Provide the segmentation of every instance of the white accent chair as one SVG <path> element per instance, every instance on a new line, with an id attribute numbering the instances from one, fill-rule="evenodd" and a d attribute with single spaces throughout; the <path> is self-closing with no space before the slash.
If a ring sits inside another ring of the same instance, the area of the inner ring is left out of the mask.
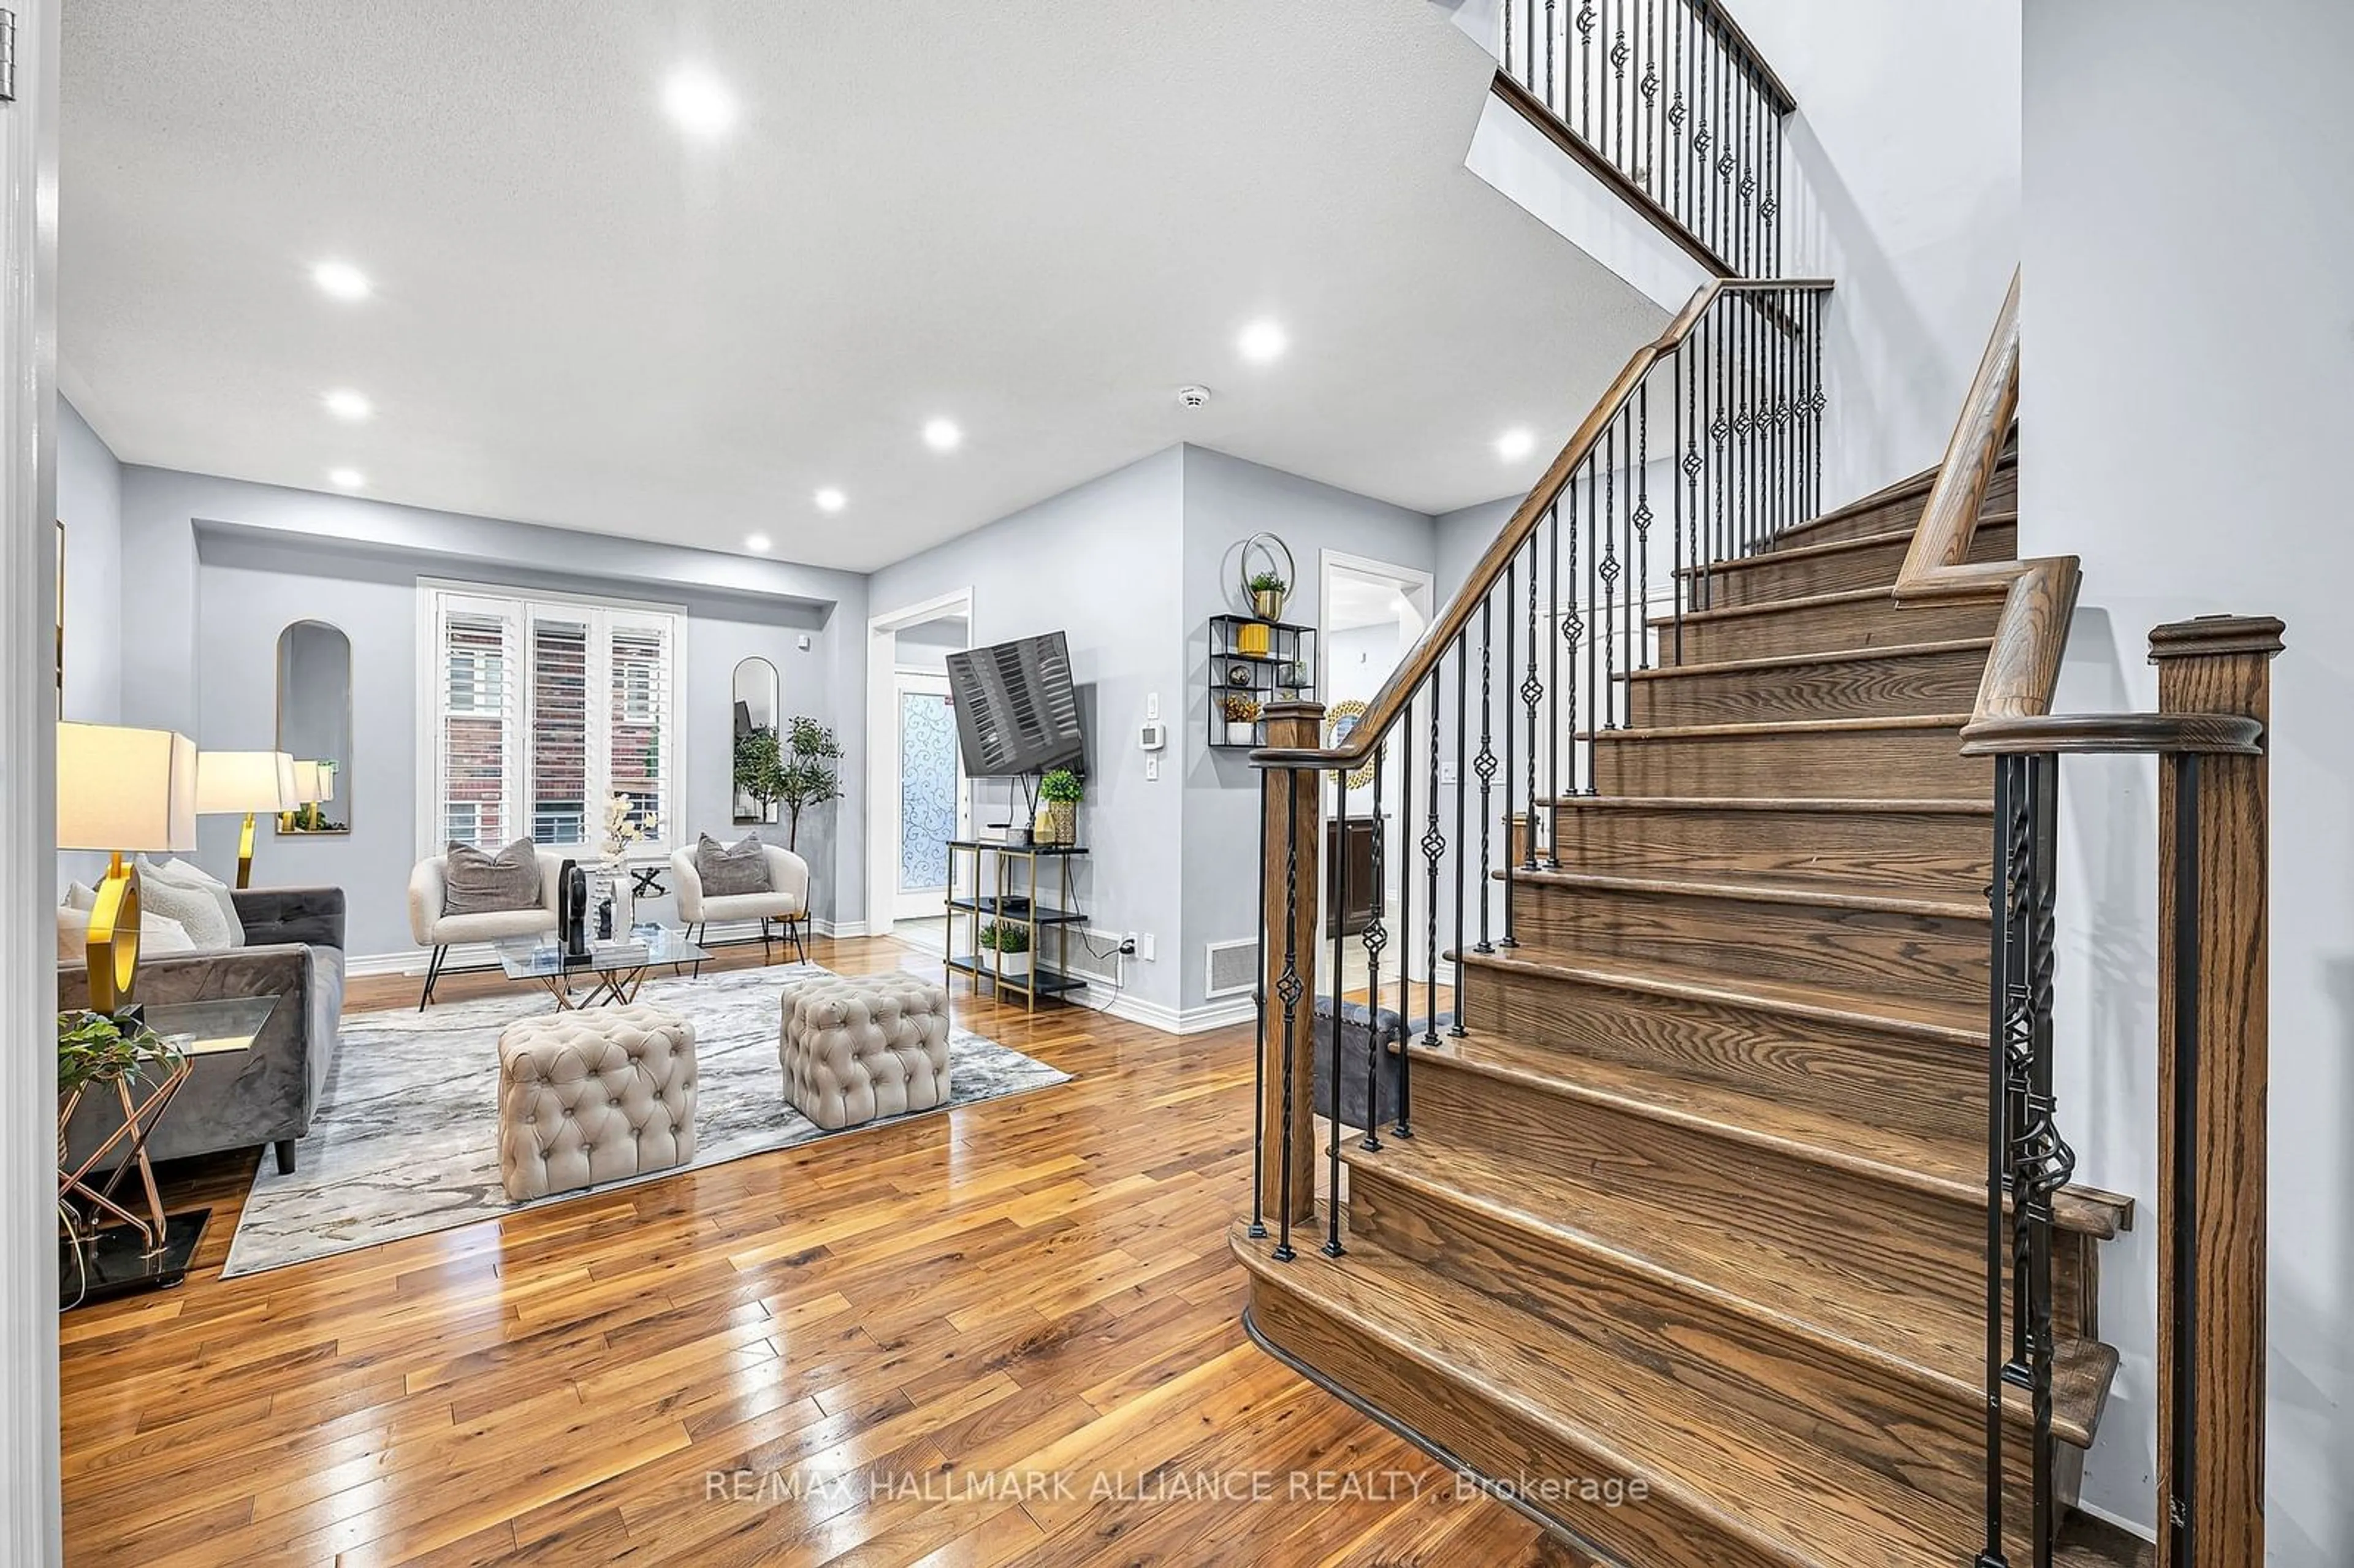
<path id="1" fill-rule="evenodd" d="M 705 896 L 692 842 L 672 853 L 670 864 L 676 882 L 675 895 L 680 921 L 695 941 L 700 942 L 708 922 L 758 919 L 765 963 L 772 940 L 797 955 L 801 961 L 809 961 L 805 938 L 811 877 L 808 863 L 793 852 L 775 845 L 762 845 L 769 873 L 770 889 L 767 892 Z M 781 937 L 772 934 L 771 923 L 782 924 Z"/>
<path id="2" fill-rule="evenodd" d="M 437 855 L 417 864 L 408 884 L 408 911 L 413 938 L 419 946 L 432 948 L 419 1010 L 429 1006 L 450 948 L 454 945 L 544 934 L 553 936 L 557 930 L 560 874 L 563 856 L 542 849 L 537 852 L 541 888 L 540 906 L 531 908 L 462 915 L 447 915 L 447 854 Z"/>

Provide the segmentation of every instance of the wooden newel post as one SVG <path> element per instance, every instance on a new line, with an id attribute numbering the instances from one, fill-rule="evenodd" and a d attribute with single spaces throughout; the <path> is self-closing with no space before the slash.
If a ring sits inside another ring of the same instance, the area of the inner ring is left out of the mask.
<path id="1" fill-rule="evenodd" d="M 1312 768 L 1266 770 L 1263 792 L 1265 855 L 1262 951 L 1266 1022 L 1259 1123 L 1262 1143 L 1260 1201 L 1270 1227 L 1287 1214 L 1294 1224 L 1313 1223 L 1315 1192 L 1313 1054 L 1322 800 L 1320 774 Z M 1320 746 L 1323 705 L 1310 702 L 1272 703 L 1264 709 L 1268 747 L 1309 750 Z M 1290 1158 L 1283 1159 L 1288 1118 Z"/>
<path id="2" fill-rule="evenodd" d="M 2265 1345 L 2268 858 L 2267 757 L 2179 753 L 2164 758 L 2160 772 L 2159 1082 L 2158 1563 L 2168 1568 L 2249 1568 L 2264 1561 Z M 2269 661 L 2281 651 L 2283 622 L 2270 618 L 2211 617 L 2159 627 L 2150 634 L 2161 713 L 2250 715 L 2269 726 Z"/>

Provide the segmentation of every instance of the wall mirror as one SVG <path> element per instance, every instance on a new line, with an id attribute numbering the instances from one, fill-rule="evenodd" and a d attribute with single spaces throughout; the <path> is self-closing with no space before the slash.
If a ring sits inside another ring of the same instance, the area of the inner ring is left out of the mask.
<path id="1" fill-rule="evenodd" d="M 350 832 L 351 811 L 352 662 L 349 640 L 337 627 L 307 619 L 287 625 L 277 642 L 277 748 L 298 759 L 298 774 L 307 779 L 313 771 L 301 764 L 317 762 L 318 799 L 279 816 L 278 830 L 281 833 L 343 834 Z"/>
<path id="2" fill-rule="evenodd" d="M 768 659 L 755 656 L 743 659 L 735 668 L 733 677 L 734 789 L 733 819 L 737 825 L 772 823 L 779 821 L 779 806 L 773 797 L 764 796 L 776 765 L 781 704 L 780 683 L 777 669 Z"/>

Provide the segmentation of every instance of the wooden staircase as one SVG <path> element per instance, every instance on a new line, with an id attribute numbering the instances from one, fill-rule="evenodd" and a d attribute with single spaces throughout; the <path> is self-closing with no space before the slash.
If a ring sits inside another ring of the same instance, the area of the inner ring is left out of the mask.
<path id="1" fill-rule="evenodd" d="M 1412 1137 L 1344 1141 L 1341 1256 L 1305 1245 L 1287 1262 L 1238 1224 L 1232 1245 L 1251 1275 L 1251 1322 L 1267 1344 L 1491 1478 L 1607 1559 L 1693 1568 L 1946 1568 L 1970 1561 L 1984 1529 L 1988 1081 L 1992 764 L 1960 751 L 2009 583 L 1902 604 L 1893 590 L 1935 475 L 1928 473 L 1778 534 L 1768 546 L 1707 568 L 1701 609 L 1652 622 L 1660 667 L 1617 676 L 1628 724 L 1591 733 L 1593 792 L 1537 802 L 1552 820 L 1532 854 L 1524 821 L 1511 823 L 1509 941 L 1460 954 L 1462 1030 L 1409 1046 Z M 2054 1415 L 2060 1500 L 2070 1503 L 2117 1364 L 2097 1324 L 2099 1245 L 2133 1222 L 2128 1201 L 2073 1186 L 2056 1202 Z M 1988 483 L 1969 558 L 1992 564 L 2015 556 L 2015 451 Z M 2029 1516 L 2024 1441 L 2011 1445 L 2014 1535 Z M 2014 1389 L 2004 1414 L 2021 1437 L 2032 1428 L 2027 1399 Z"/>

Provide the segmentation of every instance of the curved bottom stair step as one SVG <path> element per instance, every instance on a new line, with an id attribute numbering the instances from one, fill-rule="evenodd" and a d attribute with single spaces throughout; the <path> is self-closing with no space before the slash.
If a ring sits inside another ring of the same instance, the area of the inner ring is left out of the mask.
<path id="1" fill-rule="evenodd" d="M 1979 1319 L 1946 1312 L 1914 1296 L 1853 1289 L 1726 1224 L 1612 1197 L 1551 1171 L 1450 1143 L 1426 1128 L 1411 1139 L 1389 1139 L 1375 1151 L 1345 1141 L 1351 1226 L 1391 1249 L 1490 1291 L 1503 1286 L 1541 1318 L 1593 1311 L 1634 1325 L 1677 1323 L 1689 1334 L 1665 1333 L 1651 1353 L 1672 1357 L 1690 1344 L 1750 1346 L 1753 1369 L 1776 1366 L 1802 1402 L 1811 1381 L 1828 1367 L 1850 1391 L 1839 1407 L 1808 1419 L 1827 1427 L 1850 1417 L 1867 1394 L 1897 1412 L 1934 1407 L 1950 1446 L 1974 1457 L 1982 1424 L 1984 1335 Z M 2060 1343 L 2055 1377 L 2054 1436 L 2080 1450 L 2093 1443 L 2118 1361 L 2111 1346 L 2069 1338 Z M 2032 1429 L 2031 1406 L 2023 1390 L 2006 1390 L 2006 1411 L 2018 1429 Z"/>
<path id="2" fill-rule="evenodd" d="M 1608 1555 L 1649 1568 L 1948 1568 L 1967 1559 L 1979 1526 L 1975 1509 L 1790 1443 L 1787 1435 L 1657 1369 L 1602 1353 L 1593 1345 L 1366 1241 L 1351 1237 L 1339 1259 L 1309 1248 L 1280 1264 L 1238 1224 L 1229 1242 L 1250 1273 L 1252 1322 L 1268 1342 L 1485 1474 L 1522 1488 L 1522 1500 Z"/>

